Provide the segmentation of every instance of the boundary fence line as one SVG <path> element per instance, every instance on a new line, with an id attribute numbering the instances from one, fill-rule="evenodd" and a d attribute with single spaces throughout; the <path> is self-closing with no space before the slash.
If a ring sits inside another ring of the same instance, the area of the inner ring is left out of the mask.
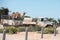
<path id="1" fill-rule="evenodd" d="M 28 27 L 26 27 L 25 30 L 25 40 L 28 40 Z M 3 30 L 3 35 L 2 40 L 5 40 L 6 38 L 6 30 Z M 43 38 L 44 32 L 44 27 L 42 27 L 41 30 L 41 36 L 40 34 L 41 38 Z M 55 25 L 53 26 L 54 30 L 54 36 L 56 36 L 56 26 Z"/>

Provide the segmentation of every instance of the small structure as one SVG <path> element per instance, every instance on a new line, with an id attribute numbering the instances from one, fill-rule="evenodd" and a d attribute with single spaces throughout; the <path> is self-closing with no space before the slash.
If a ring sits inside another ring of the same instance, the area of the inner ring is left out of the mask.
<path id="1" fill-rule="evenodd" d="M 17 25 L 21 25 L 24 18 L 25 13 L 21 14 L 18 12 L 14 13 L 14 11 L 12 14 L 8 16 L 7 14 L 8 18 L 7 19 L 2 17 L 4 19 L 1 19 L 1 24 L 6 25 L 4 26 L 11 25 L 15 25 L 13 26 Z M 3 14 L 3 16 L 4 16 L 4 15 Z"/>
<path id="2" fill-rule="evenodd" d="M 34 19 L 32 18 L 24 18 L 23 23 L 23 25 L 26 25 L 31 26 L 29 25 L 35 26 L 36 24 L 36 22 L 31 21 Z"/>

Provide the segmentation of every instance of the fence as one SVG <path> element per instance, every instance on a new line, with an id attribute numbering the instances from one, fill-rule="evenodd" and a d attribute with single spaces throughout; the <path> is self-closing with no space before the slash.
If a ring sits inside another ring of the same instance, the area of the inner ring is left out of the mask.
<path id="1" fill-rule="evenodd" d="M 28 40 L 28 27 L 26 27 L 25 30 L 25 40 Z M 6 36 L 6 30 L 3 30 L 3 35 L 2 40 L 5 40 Z M 43 38 L 44 34 L 43 35 L 44 31 L 44 27 L 42 27 L 41 30 L 41 36 L 40 34 L 41 38 Z M 56 26 L 55 25 L 53 26 L 54 30 L 54 36 L 56 36 Z"/>

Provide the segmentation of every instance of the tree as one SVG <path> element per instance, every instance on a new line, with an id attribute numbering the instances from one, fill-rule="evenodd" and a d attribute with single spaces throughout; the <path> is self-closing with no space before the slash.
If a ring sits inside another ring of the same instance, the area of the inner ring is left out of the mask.
<path id="1" fill-rule="evenodd" d="M 48 21 L 57 23 L 57 21 L 53 18 L 46 18 L 47 20 Z"/>
<path id="2" fill-rule="evenodd" d="M 1 16 L 6 15 L 8 15 L 9 10 L 8 9 L 8 8 L 1 7 L 0 10 L 0 19 L 1 17 Z"/>
<path id="3" fill-rule="evenodd" d="M 1 7 L 0 12 L 1 13 L 3 14 L 1 15 L 7 15 L 9 11 L 8 8 Z"/>
<path id="4" fill-rule="evenodd" d="M 29 16 L 24 16 L 24 17 L 28 18 L 32 18 Z"/>
<path id="5" fill-rule="evenodd" d="M 53 21 L 53 18 L 46 18 L 48 22 L 49 21 Z"/>
<path id="6" fill-rule="evenodd" d="M 58 19 L 58 23 L 60 24 L 60 19 Z"/>
<path id="7" fill-rule="evenodd" d="M 0 20 L 1 18 L 1 12 L 0 14 Z"/>
<path id="8" fill-rule="evenodd" d="M 1 18 L 2 9 L 0 7 L 0 20 Z"/>

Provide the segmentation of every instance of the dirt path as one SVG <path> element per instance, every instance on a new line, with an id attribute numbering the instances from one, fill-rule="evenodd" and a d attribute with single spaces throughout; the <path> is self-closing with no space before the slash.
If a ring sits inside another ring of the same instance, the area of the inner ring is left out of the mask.
<path id="1" fill-rule="evenodd" d="M 56 40 L 60 40 L 60 34 L 58 34 L 55 36 L 52 34 L 44 34 L 44 38 L 43 39 L 41 38 L 41 34 L 34 32 L 29 32 L 28 35 L 28 40 Z M 25 38 L 25 32 L 21 32 L 16 34 L 10 35 L 7 34 L 6 36 L 6 40 L 24 40 Z M 0 34 L 0 40 L 2 40 L 2 34 Z"/>

